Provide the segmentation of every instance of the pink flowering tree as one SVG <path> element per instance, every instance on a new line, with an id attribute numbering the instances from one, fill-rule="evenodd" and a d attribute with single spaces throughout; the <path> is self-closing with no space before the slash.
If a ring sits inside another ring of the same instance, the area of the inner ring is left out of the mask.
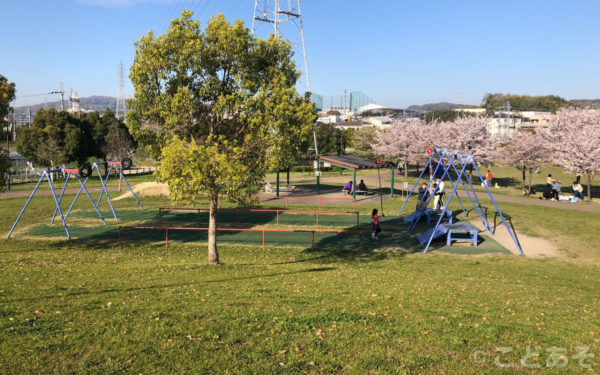
<path id="1" fill-rule="evenodd" d="M 407 177 L 408 163 L 411 162 L 420 163 L 426 156 L 426 148 L 429 146 L 423 146 L 426 142 L 423 137 L 426 133 L 424 128 L 428 125 L 418 119 L 412 119 L 408 120 L 396 120 L 386 129 L 377 131 L 375 138 L 375 142 L 371 145 L 376 154 L 391 158 L 402 160 L 404 165 L 405 177 Z"/>
<path id="2" fill-rule="evenodd" d="M 502 151 L 503 156 L 502 161 L 507 164 L 517 167 L 523 171 L 523 189 L 529 194 L 531 191 L 532 179 L 532 175 L 535 168 L 549 160 L 549 151 L 545 144 L 544 138 L 538 134 L 528 131 L 518 131 L 513 137 L 510 142 Z M 528 171 L 528 187 L 526 187 L 526 174 Z"/>
<path id="3" fill-rule="evenodd" d="M 434 132 L 435 136 L 433 143 L 437 146 L 446 148 L 451 154 L 458 153 L 465 153 L 473 155 L 478 165 L 491 165 L 498 156 L 496 151 L 499 140 L 489 135 L 487 128 L 489 119 L 487 117 L 473 116 L 468 117 L 459 117 L 452 121 L 439 123 L 435 124 L 436 128 Z M 472 165 L 469 165 L 469 171 L 472 179 Z"/>
<path id="4" fill-rule="evenodd" d="M 566 108 L 559 111 L 553 117 L 548 120 L 548 126 L 541 134 L 552 151 L 552 159 L 555 164 L 561 166 L 568 172 L 584 175 L 587 181 L 587 197 L 591 200 L 591 181 L 600 170 L 600 111 L 591 109 L 578 109 Z"/>

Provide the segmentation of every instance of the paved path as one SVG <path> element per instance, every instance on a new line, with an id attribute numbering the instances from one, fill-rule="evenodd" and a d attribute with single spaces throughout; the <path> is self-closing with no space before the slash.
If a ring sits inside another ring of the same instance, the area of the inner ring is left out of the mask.
<path id="1" fill-rule="evenodd" d="M 496 201 L 509 203 L 543 207 L 556 208 L 600 214 L 600 205 L 590 203 L 586 201 L 575 203 L 545 200 L 498 194 L 494 194 L 493 188 L 491 192 Z M 337 176 L 335 177 L 324 177 L 320 179 L 321 183 L 321 197 L 343 197 L 347 196 L 340 192 L 340 186 L 353 178 L 346 176 Z M 285 192 L 280 192 L 280 196 L 305 195 L 315 195 L 316 188 L 316 184 L 300 185 L 297 194 L 293 194 Z M 378 175 L 369 175 L 365 176 L 357 177 L 357 184 L 362 178 L 369 188 L 377 188 L 379 185 Z M 374 195 L 365 197 L 357 195 L 357 204 L 374 204 L 379 202 L 379 195 Z M 389 182 L 384 183 L 383 180 L 389 178 L 389 173 L 387 170 L 382 176 L 382 189 L 389 191 Z M 464 192 L 464 188 L 458 188 L 459 195 L 465 204 L 470 204 Z M 296 180 L 290 180 L 290 183 L 300 183 L 315 182 L 315 179 L 300 179 Z M 479 200 L 491 201 L 486 193 L 482 192 L 477 192 Z M 401 190 L 401 179 L 403 176 L 396 174 L 397 182 L 395 186 L 396 191 Z M 390 201 L 389 193 L 383 196 L 383 201 Z M 406 193 L 408 193 L 412 187 L 410 184 Z M 335 204 L 344 204 L 342 200 Z M 398 192 L 395 197 L 399 197 Z"/>

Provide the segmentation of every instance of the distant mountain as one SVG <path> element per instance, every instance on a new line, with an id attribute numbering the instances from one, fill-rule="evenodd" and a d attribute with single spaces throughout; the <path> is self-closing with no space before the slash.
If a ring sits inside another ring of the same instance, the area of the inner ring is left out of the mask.
<path id="1" fill-rule="evenodd" d="M 104 111 L 107 107 L 114 111 L 116 110 L 116 103 L 117 99 L 115 97 L 105 96 L 92 96 L 88 97 L 79 97 L 79 109 L 86 111 L 90 110 L 93 111 Z M 57 101 L 47 102 L 33 105 L 16 107 L 14 109 L 15 114 L 18 119 L 27 117 L 30 109 L 33 117 L 37 111 L 42 108 L 54 108 L 60 110 L 61 106 L 60 100 Z M 71 104 L 66 96 L 64 104 L 65 109 L 70 109 Z"/>
<path id="2" fill-rule="evenodd" d="M 572 99 L 574 100 L 570 100 L 570 102 L 579 106 L 594 106 L 599 109 L 600 109 L 600 99 Z"/>
<path id="3" fill-rule="evenodd" d="M 406 110 L 421 112 L 424 112 L 433 110 L 446 109 L 450 109 L 470 107 L 475 107 L 477 106 L 457 104 L 445 102 L 441 102 L 439 103 L 430 103 L 422 105 L 412 105 L 406 108 Z"/>

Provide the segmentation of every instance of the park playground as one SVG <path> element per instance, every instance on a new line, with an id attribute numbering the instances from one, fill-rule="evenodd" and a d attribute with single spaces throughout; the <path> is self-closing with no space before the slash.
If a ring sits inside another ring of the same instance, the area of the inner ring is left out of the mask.
<path id="1" fill-rule="evenodd" d="M 143 211 L 127 192 L 108 187 L 118 222 L 104 199 L 98 207 L 106 227 L 88 201 L 79 198 L 67 220 L 72 239 L 67 241 L 61 221 L 49 224 L 55 205 L 47 189 L 37 193 L 12 236 L 2 247 L 1 313 L 4 356 L 0 365 L 13 372 L 138 372 L 151 366 L 158 372 L 226 372 L 231 370 L 270 373 L 303 372 L 325 373 L 370 371 L 436 373 L 440 368 L 459 373 L 502 373 L 493 365 L 497 346 L 513 346 L 505 361 L 517 364 L 534 342 L 546 348 L 564 347 L 569 358 L 576 356 L 580 345 L 589 344 L 591 353 L 597 346 L 598 300 L 593 286 L 600 282 L 593 230 L 596 213 L 574 210 L 575 205 L 552 207 L 523 204 L 542 201 L 513 197 L 494 192 L 504 215 L 511 215 L 526 256 L 520 256 L 501 235 L 501 225 L 494 237 L 481 230 L 477 248 L 466 242 L 449 246 L 440 238 L 426 254 L 415 236 L 431 227 L 423 219 L 411 233 L 399 212 L 408 191 L 382 196 L 384 212 L 380 241 L 369 240 L 371 210 L 380 206 L 378 195 L 359 196 L 356 200 L 323 199 L 346 197 L 339 189 L 348 176 L 323 176 L 320 199 L 303 199 L 315 196 L 315 183 L 292 175 L 297 192 L 267 193 L 254 207 L 239 207 L 222 198 L 218 227 L 256 230 L 218 233 L 223 266 L 215 268 L 205 264 L 205 230 L 168 230 L 168 247 L 164 227 L 205 228 L 207 201 L 173 206 L 166 196 L 152 194 L 153 189 L 137 190 L 136 186 L 152 186 L 144 176 L 127 178 L 144 207 Z M 27 192 L 3 201 L 1 222 L 7 232 L 27 198 Z M 478 219 L 459 213 L 455 219 L 476 224 Z M 473 362 L 473 353 L 481 351 L 487 365 Z M 377 185 L 376 174 L 364 174 L 368 186 Z M 266 232 L 264 249 L 262 230 L 296 230 L 305 232 Z M 65 205 L 73 200 L 78 190 L 65 193 Z M 567 221 L 578 228 L 576 235 L 560 222 Z M 89 189 L 93 199 L 99 196 L 98 183 Z M 546 351 L 538 359 L 543 365 L 550 355 Z M 29 352 L 35 354 L 37 361 L 24 361 Z M 577 360 L 570 360 L 569 369 L 578 370 Z M 364 250 L 360 234 L 343 232 L 365 232 Z M 125 228 L 133 226 L 152 226 L 156 229 Z M 451 202 L 452 210 L 461 211 L 457 202 Z M 597 357 L 586 361 L 596 367 Z M 553 241 L 543 242 L 551 232 Z M 409 199 L 413 211 L 415 197 Z"/>

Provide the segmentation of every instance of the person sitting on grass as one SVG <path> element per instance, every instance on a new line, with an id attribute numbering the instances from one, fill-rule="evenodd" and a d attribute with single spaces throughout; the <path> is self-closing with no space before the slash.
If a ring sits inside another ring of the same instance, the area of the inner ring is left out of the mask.
<path id="1" fill-rule="evenodd" d="M 361 179 L 360 183 L 359 183 L 357 192 L 361 192 L 366 194 L 368 190 L 365 183 L 364 184 L 364 180 Z"/>
<path id="2" fill-rule="evenodd" d="M 574 181 L 573 184 L 572 188 L 574 192 L 574 196 L 580 200 L 583 200 L 583 188 L 581 184 L 577 181 Z"/>
<path id="3" fill-rule="evenodd" d="M 376 240 L 380 239 L 376 236 L 381 232 L 380 224 L 379 226 L 379 220 L 380 218 L 385 216 L 384 214 L 380 215 L 378 215 L 378 211 L 375 207 L 372 212 L 372 217 L 373 221 L 372 228 L 372 239 Z"/>
<path id="4" fill-rule="evenodd" d="M 546 183 L 545 188 L 542 194 L 542 197 L 539 198 L 547 200 L 553 199 L 553 195 L 554 195 L 552 187 L 554 186 L 547 184 Z"/>
<path id="5" fill-rule="evenodd" d="M 342 192 L 346 191 L 348 195 L 350 195 L 352 191 L 352 185 L 353 185 L 352 181 L 348 181 L 350 182 L 346 183 L 342 189 Z"/>

